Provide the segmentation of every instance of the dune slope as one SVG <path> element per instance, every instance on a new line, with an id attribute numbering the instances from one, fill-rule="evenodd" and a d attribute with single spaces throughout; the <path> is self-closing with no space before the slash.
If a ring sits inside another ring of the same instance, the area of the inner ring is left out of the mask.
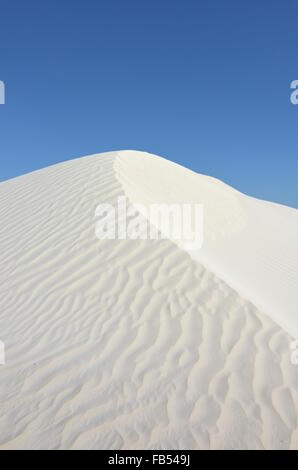
<path id="1" fill-rule="evenodd" d="M 204 242 L 201 250 L 189 254 L 200 262 L 266 313 L 291 334 L 298 339 L 298 210 L 246 196 L 220 181 L 210 177 L 198 174 L 164 159 L 149 154 L 126 151 L 118 155 L 115 165 L 117 178 L 132 202 L 141 203 L 147 205 L 157 203 L 201 203 L 204 207 Z"/>
<path id="2" fill-rule="evenodd" d="M 5 342 L 6 364 L 0 367 L 0 449 L 133 449 L 144 448 L 167 449 L 279 449 L 298 448 L 298 367 L 290 362 L 292 338 L 269 312 L 256 309 L 249 296 L 245 297 L 206 267 L 210 251 L 201 260 L 191 256 L 170 240 L 98 240 L 95 236 L 95 208 L 100 203 L 115 204 L 118 196 L 127 194 L 133 203 L 137 198 L 152 201 L 148 158 L 152 158 L 156 194 L 161 197 L 163 180 L 159 188 L 155 165 L 160 166 L 159 158 L 137 153 L 116 152 L 82 158 L 50 167 L 0 184 L 0 339 Z M 243 229 L 247 215 L 230 194 L 225 201 L 224 232 Z M 211 218 L 207 230 L 207 242 L 217 237 L 216 222 Z M 281 269 L 287 272 L 284 283 L 288 286 L 287 251 Z M 288 210 L 284 223 L 292 224 L 292 211 Z M 294 279 L 297 265 L 289 260 Z M 138 165 L 142 159 L 147 178 Z M 179 181 L 183 181 L 175 175 L 176 195 Z"/>

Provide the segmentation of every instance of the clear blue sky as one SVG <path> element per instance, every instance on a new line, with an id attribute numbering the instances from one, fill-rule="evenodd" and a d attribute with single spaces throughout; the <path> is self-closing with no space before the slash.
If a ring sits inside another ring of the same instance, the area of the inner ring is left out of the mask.
<path id="1" fill-rule="evenodd" d="M 6 104 L 0 107 L 0 133 L 1 181 L 58 162 L 93 153 L 117 149 L 140 149 L 159 154 L 197 171 L 217 177 L 246 193 L 298 208 L 298 107 L 290 103 L 290 83 L 298 77 L 298 0 L 146 0 L 42 0 L 0 0 L 0 79 L 6 84 Z"/>

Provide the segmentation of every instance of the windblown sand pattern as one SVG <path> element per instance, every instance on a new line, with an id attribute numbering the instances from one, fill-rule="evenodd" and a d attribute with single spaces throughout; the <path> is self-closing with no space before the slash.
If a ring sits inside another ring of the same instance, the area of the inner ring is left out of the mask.
<path id="1" fill-rule="evenodd" d="M 298 366 L 291 364 L 291 337 L 271 319 L 170 240 L 98 240 L 95 236 L 95 208 L 100 203 L 114 203 L 124 191 L 115 172 L 115 160 L 122 154 L 117 152 L 79 159 L 50 167 L 0 184 L 0 338 L 6 345 L 6 364 L 0 367 L 0 449 L 247 449 L 298 449 Z"/>

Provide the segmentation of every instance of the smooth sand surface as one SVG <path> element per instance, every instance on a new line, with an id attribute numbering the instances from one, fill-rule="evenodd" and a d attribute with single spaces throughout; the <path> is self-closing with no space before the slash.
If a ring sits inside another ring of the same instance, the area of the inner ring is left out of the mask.
<path id="1" fill-rule="evenodd" d="M 291 343 L 296 334 L 297 286 L 297 253 L 292 231 L 297 227 L 297 211 L 246 197 L 216 180 L 198 175 L 164 160 L 138 152 L 114 152 L 69 161 L 0 184 L 0 340 L 5 341 L 6 365 L 0 365 L 0 449 L 265 449 L 298 449 L 298 366 L 291 363 Z M 95 209 L 99 203 L 116 203 L 119 195 L 128 195 L 132 203 L 165 200 L 197 198 L 198 191 L 203 195 L 198 199 L 207 206 L 206 241 L 201 254 L 190 254 L 171 240 L 98 240 L 95 235 Z M 247 245 L 247 258 L 254 257 L 243 271 L 236 262 L 247 239 L 250 243 L 255 217 L 260 219 L 261 232 L 255 239 L 255 249 Z M 272 286 L 272 303 L 267 295 Z M 278 222 L 284 229 L 278 231 Z"/>
<path id="2" fill-rule="evenodd" d="M 298 338 L 298 210 L 250 197 L 245 195 L 214 178 L 198 174 L 162 158 L 145 153 L 126 151 L 117 157 L 115 167 L 117 176 L 125 192 L 133 203 L 142 203 L 146 205 L 157 203 L 201 203 L 204 208 L 204 242 L 202 248 L 196 252 L 191 251 L 190 255 L 225 281 L 239 293 L 251 301 L 260 309 L 266 313 L 288 332 Z"/>

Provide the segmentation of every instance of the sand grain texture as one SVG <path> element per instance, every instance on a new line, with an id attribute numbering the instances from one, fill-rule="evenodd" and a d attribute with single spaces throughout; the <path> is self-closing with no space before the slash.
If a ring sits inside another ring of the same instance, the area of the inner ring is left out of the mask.
<path id="1" fill-rule="evenodd" d="M 6 365 L 0 367 L 0 449 L 266 449 L 298 449 L 298 367 L 290 363 L 292 337 L 265 312 L 258 310 L 252 303 L 170 240 L 98 240 L 95 236 L 95 208 L 100 203 L 116 203 L 117 197 L 126 193 L 123 176 L 129 179 L 129 167 L 125 168 L 127 153 L 115 152 L 66 162 L 0 184 L 0 338 L 6 345 Z M 227 197 L 226 206 L 240 212 L 236 217 L 239 231 L 246 215 Z"/>

